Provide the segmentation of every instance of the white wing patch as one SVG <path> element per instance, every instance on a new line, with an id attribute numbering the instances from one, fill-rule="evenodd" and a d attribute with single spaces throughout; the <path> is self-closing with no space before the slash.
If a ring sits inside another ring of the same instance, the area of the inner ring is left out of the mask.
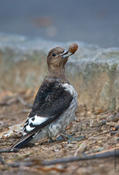
<path id="1" fill-rule="evenodd" d="M 30 118 L 29 120 L 29 124 L 33 123 L 31 124 L 35 125 L 39 125 L 46 121 L 48 118 L 46 117 L 42 117 L 35 115 L 35 116 Z"/>
<path id="2" fill-rule="evenodd" d="M 64 87 L 67 92 L 68 90 L 70 94 L 73 95 L 74 95 L 75 91 L 76 92 L 73 86 L 67 83 L 65 83 L 61 86 Z"/>
<path id="3" fill-rule="evenodd" d="M 26 129 L 26 131 L 30 132 L 31 131 L 35 128 L 33 127 L 32 127 L 28 124 L 25 129 Z"/>
<path id="4" fill-rule="evenodd" d="M 35 127 L 36 126 L 37 126 L 45 122 L 48 118 L 47 117 L 43 117 L 35 115 L 35 116 L 32 117 L 28 119 L 27 120 L 24 127 L 24 132 L 26 129 L 26 132 L 28 132 L 32 131 Z"/>

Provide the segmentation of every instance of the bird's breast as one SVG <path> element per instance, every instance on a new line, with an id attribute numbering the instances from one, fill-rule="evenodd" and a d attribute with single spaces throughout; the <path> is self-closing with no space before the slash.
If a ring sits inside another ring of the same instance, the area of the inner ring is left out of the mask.
<path id="1" fill-rule="evenodd" d="M 67 91 L 73 96 L 72 100 L 68 108 L 62 113 L 58 119 L 50 124 L 48 128 L 48 133 L 49 137 L 54 137 L 58 135 L 60 133 L 62 133 L 63 129 L 64 131 L 66 127 L 74 120 L 75 120 L 75 116 L 76 118 L 75 114 L 77 107 L 77 99 L 78 95 L 76 91 L 73 86 L 67 83 L 65 83 L 61 85 L 65 88 L 66 92 Z"/>

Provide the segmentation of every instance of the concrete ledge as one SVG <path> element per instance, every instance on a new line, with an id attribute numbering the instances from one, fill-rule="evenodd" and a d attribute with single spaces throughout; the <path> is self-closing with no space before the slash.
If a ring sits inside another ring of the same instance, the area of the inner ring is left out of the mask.
<path id="1" fill-rule="evenodd" d="M 89 109 L 98 110 L 114 110 L 119 108 L 119 48 L 111 48 L 105 49 L 79 42 L 79 50 L 69 61 L 66 68 L 66 72 L 68 77 L 77 90 L 79 94 L 79 105 L 86 105 Z M 0 35 L 0 90 L 9 89 L 15 91 L 22 89 L 38 87 L 43 79 L 47 72 L 46 58 L 48 51 L 51 48 L 58 46 L 64 47 L 68 47 L 69 43 L 58 43 L 37 39 L 31 40 L 21 36 Z"/>

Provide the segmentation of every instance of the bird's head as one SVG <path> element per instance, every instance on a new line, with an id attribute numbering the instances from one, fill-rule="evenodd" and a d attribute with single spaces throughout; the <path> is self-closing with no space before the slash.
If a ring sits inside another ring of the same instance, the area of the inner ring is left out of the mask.
<path id="1" fill-rule="evenodd" d="M 63 76 L 65 71 L 65 65 L 68 60 L 69 56 L 70 56 L 75 53 L 78 48 L 78 45 L 76 44 L 72 44 L 66 52 L 65 49 L 59 47 L 53 48 L 53 49 L 49 51 L 47 58 L 48 69 L 51 74 L 55 76 Z"/>

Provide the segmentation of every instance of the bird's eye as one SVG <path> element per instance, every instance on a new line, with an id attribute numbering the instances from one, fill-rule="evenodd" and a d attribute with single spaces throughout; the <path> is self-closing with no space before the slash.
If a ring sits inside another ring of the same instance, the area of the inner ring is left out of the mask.
<path id="1" fill-rule="evenodd" d="M 54 54 L 53 52 L 52 56 L 56 56 L 55 52 Z"/>

